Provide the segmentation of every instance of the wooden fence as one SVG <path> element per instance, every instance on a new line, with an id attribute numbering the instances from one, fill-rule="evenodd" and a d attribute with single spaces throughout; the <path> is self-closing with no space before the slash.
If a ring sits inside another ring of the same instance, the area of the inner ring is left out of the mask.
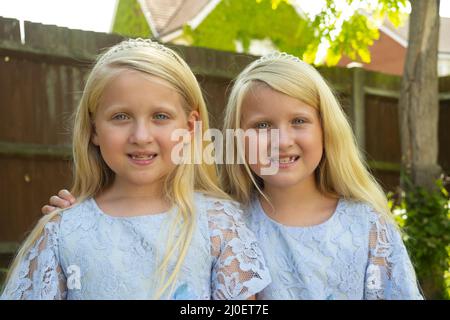
<path id="1" fill-rule="evenodd" d="M 40 209 L 47 202 L 49 197 L 63 187 L 70 187 L 72 176 L 70 164 L 70 137 L 71 115 L 80 97 L 86 77 L 94 59 L 103 49 L 120 41 L 122 36 L 77 30 L 26 22 L 21 36 L 18 20 L 0 18 L 0 110 L 3 120 L 0 127 L 0 266 L 4 265 L 9 258 L 1 258 L 1 254 L 9 254 L 17 248 L 17 242 L 21 240 L 41 216 Z M 323 68 L 319 70 L 335 89 L 342 104 L 351 119 L 359 144 L 364 150 L 372 170 L 385 188 L 391 190 L 398 184 L 400 155 L 397 107 L 401 78 L 358 69 Z M 192 68 L 202 87 L 211 114 L 212 126 L 219 128 L 230 82 L 255 57 L 247 55 L 230 53 L 201 48 L 173 46 L 185 59 Z M 450 131 L 447 125 L 450 121 L 450 77 L 440 78 L 440 164 L 448 171 L 450 167 Z"/>

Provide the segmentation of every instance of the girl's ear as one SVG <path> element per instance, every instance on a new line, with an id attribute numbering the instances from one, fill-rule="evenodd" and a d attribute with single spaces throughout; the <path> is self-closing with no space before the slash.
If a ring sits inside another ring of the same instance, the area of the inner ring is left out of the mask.
<path id="1" fill-rule="evenodd" d="M 195 110 L 194 110 L 192 111 L 191 111 L 188 117 L 188 129 L 191 134 L 194 132 L 195 126 L 195 122 L 198 121 L 199 121 L 200 117 L 199 112 Z"/>

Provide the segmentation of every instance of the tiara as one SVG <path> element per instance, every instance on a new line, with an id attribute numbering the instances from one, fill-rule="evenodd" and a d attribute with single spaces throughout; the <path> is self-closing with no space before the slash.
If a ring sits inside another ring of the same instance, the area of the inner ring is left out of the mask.
<path id="1" fill-rule="evenodd" d="M 274 51 L 270 53 L 260 57 L 259 59 L 255 60 L 255 64 L 256 64 L 269 61 L 278 60 L 285 60 L 297 62 L 302 62 L 302 60 L 295 56 L 287 53 L 285 52 Z"/>
<path id="2" fill-rule="evenodd" d="M 98 64 L 103 64 L 108 58 L 114 55 L 119 52 L 124 51 L 135 48 L 142 48 L 147 47 L 156 49 L 168 54 L 172 57 L 178 60 L 177 56 L 173 52 L 173 51 L 161 44 L 150 39 L 134 38 L 136 39 L 129 39 L 125 40 L 114 46 L 101 57 Z"/>

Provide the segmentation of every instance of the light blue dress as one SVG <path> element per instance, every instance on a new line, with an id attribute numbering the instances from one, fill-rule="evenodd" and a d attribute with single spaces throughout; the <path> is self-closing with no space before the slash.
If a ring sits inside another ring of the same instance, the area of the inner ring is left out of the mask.
<path id="1" fill-rule="evenodd" d="M 414 270 L 400 235 L 393 224 L 386 221 L 367 204 L 352 201 L 341 198 L 333 215 L 326 221 L 318 225 L 307 227 L 294 227 L 282 225 L 267 216 L 262 208 L 259 200 L 255 196 L 246 215 L 248 227 L 255 233 L 265 257 L 272 277 L 272 282 L 261 292 L 257 295 L 257 299 L 422 299 L 417 283 Z"/>
<path id="2" fill-rule="evenodd" d="M 165 254 L 165 247 L 172 219 L 176 215 L 172 212 L 134 217 L 113 217 L 104 213 L 97 205 L 94 199 L 90 198 L 76 206 L 65 211 L 45 226 L 45 231 L 26 256 L 18 271 L 8 282 L 2 295 L 1 299 L 150 299 L 154 296 L 160 277 L 156 271 L 159 261 Z M 270 281 L 270 276 L 260 249 L 252 232 L 245 226 L 240 209 L 236 203 L 195 193 L 195 202 L 197 213 L 196 225 L 191 244 L 174 287 L 163 299 L 245 299 L 262 290 Z M 169 264 L 169 272 L 175 265 L 175 258 Z"/>

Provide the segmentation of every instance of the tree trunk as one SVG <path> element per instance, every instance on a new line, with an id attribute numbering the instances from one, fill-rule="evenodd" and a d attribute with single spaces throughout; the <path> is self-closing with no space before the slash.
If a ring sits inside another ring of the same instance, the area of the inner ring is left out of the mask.
<path id="1" fill-rule="evenodd" d="M 432 193 L 435 189 L 435 181 L 441 173 L 441 169 L 438 163 L 438 125 L 439 109 L 437 63 L 439 24 L 439 0 L 411 0 L 412 11 L 409 22 L 409 36 L 407 53 L 402 81 L 399 105 L 399 114 L 402 156 L 402 167 L 407 176 L 411 179 L 412 184 L 411 188 L 418 186 L 423 187 Z M 428 270 L 421 270 L 420 282 L 426 298 L 433 299 L 442 298 L 443 269 L 436 268 L 435 254 L 431 253 L 432 260 Z M 408 184 L 402 181 L 402 186 L 408 191 Z"/>
<path id="2" fill-rule="evenodd" d="M 399 104 L 399 112 L 402 158 L 402 165 L 405 172 L 411 179 L 414 185 L 424 187 L 429 190 L 433 190 L 435 181 L 441 173 L 441 169 L 438 163 L 438 123 L 439 111 L 438 88 L 437 61 L 439 26 L 439 0 L 411 0 L 412 10 L 409 21 L 409 38 Z"/>

